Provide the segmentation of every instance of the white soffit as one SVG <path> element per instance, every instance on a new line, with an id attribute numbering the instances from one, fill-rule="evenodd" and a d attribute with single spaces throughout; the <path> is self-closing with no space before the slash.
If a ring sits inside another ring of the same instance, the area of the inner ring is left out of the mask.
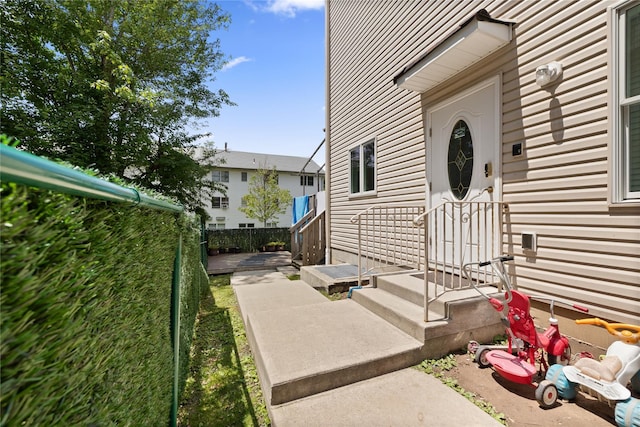
<path id="1" fill-rule="evenodd" d="M 512 36 L 512 22 L 501 21 L 492 19 L 486 11 L 481 10 L 432 50 L 411 64 L 405 67 L 401 73 L 394 78 L 394 83 L 400 88 L 422 93 L 432 88 L 474 64 L 493 52 L 510 43 Z"/>

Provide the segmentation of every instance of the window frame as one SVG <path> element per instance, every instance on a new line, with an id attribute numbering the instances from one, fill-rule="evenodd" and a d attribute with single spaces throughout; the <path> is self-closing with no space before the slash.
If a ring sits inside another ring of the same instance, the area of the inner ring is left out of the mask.
<path id="1" fill-rule="evenodd" d="M 211 202 L 211 207 L 214 209 L 227 209 L 229 206 L 229 198 L 224 196 L 213 196 Z M 215 205 L 217 204 L 218 206 Z"/>
<path id="2" fill-rule="evenodd" d="M 241 182 L 247 182 L 248 180 L 248 172 L 244 171 L 242 172 L 241 173 Z"/>
<path id="3" fill-rule="evenodd" d="M 631 163 L 629 156 L 629 148 L 630 142 L 628 137 L 629 121 L 628 115 L 631 108 L 640 106 L 640 95 L 626 97 L 626 49 L 625 19 L 627 11 L 634 7 L 639 7 L 637 2 L 625 0 L 609 7 L 608 19 L 610 35 L 609 63 L 614 64 L 610 69 L 610 96 L 611 100 L 610 109 L 612 119 L 610 123 L 611 146 L 610 167 L 609 171 L 610 183 L 608 194 L 610 206 L 640 206 L 640 191 L 633 191 L 629 188 L 631 175 L 630 169 Z"/>
<path id="4" fill-rule="evenodd" d="M 314 185 L 314 176 L 312 175 L 300 175 L 300 186 L 308 186 L 313 187 Z"/>
<path id="5" fill-rule="evenodd" d="M 348 165 L 349 187 L 349 197 L 351 198 L 368 197 L 377 195 L 377 172 L 378 168 L 377 151 L 377 137 L 369 137 L 362 142 L 352 145 L 348 151 Z M 366 174 L 367 169 L 364 164 L 365 160 L 364 159 L 365 146 L 368 146 L 370 143 L 373 147 L 373 155 L 372 182 L 373 188 L 369 189 L 364 189 Z M 353 164 L 352 155 L 356 150 L 358 154 L 358 191 L 354 191 L 353 172 L 352 168 Z"/>
<path id="6" fill-rule="evenodd" d="M 229 183 L 229 171 L 227 170 L 213 170 L 211 175 L 213 183 L 214 182 L 216 182 Z M 216 175 L 218 175 L 217 179 Z"/>

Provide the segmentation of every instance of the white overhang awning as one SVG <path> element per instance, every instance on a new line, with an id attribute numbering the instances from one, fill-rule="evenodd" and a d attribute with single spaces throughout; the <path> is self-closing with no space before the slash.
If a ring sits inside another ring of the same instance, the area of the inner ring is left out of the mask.
<path id="1" fill-rule="evenodd" d="M 465 22 L 454 32 L 435 48 L 405 67 L 394 79 L 394 83 L 400 88 L 422 93 L 432 88 L 448 79 L 502 47 L 510 43 L 512 36 L 512 22 L 502 21 L 491 18 L 483 8 Z"/>

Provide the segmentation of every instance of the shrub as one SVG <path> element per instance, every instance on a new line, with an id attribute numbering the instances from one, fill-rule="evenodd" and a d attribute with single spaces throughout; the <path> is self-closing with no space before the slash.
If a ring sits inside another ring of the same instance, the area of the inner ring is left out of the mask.
<path id="1" fill-rule="evenodd" d="M 267 242 L 275 241 L 284 243 L 285 248 L 290 245 L 285 242 L 290 242 L 291 236 L 290 232 L 288 228 L 243 228 L 241 229 L 232 229 L 208 230 L 208 238 L 209 244 L 217 245 L 221 248 L 226 248 L 236 247 L 241 248 L 242 252 L 254 252 L 259 250 Z"/>

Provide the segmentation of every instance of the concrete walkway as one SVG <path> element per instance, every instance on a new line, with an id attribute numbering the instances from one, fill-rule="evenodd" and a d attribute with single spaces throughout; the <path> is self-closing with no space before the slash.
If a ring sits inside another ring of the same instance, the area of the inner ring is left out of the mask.
<path id="1" fill-rule="evenodd" d="M 498 422 L 466 399 L 433 377 L 411 368 L 402 368 L 419 362 L 421 343 L 350 300 L 330 301 L 304 282 L 288 280 L 285 275 L 273 270 L 235 272 L 231 279 L 244 321 L 273 426 L 488 426 L 501 426 Z"/>

